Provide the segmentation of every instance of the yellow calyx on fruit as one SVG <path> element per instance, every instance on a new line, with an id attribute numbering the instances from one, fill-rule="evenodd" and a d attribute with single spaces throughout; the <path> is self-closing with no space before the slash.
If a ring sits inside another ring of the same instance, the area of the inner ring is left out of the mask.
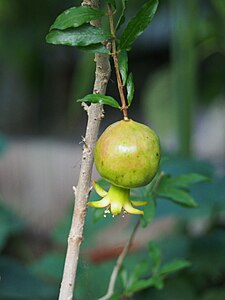
<path id="1" fill-rule="evenodd" d="M 130 189 L 147 185 L 152 180 L 156 174 L 158 169 L 160 158 L 160 148 L 159 139 L 155 132 L 145 125 L 129 119 L 130 120 L 122 120 L 112 124 L 102 134 L 97 142 L 94 156 L 95 164 L 98 171 L 101 176 L 111 183 L 108 193 L 95 183 L 94 186 L 97 192 L 103 199 L 99 201 L 89 202 L 88 205 L 98 208 L 101 207 L 110 207 L 112 215 L 116 215 L 120 214 L 122 210 L 132 214 L 143 214 L 143 211 L 142 211 L 133 207 L 134 206 L 146 205 L 146 201 L 141 201 L 135 202 L 130 200 Z"/>
<path id="2" fill-rule="evenodd" d="M 122 188 L 117 186 L 111 185 L 109 191 L 107 192 L 95 182 L 93 182 L 93 185 L 97 193 L 102 197 L 103 197 L 101 200 L 92 202 L 88 202 L 88 205 L 97 208 L 110 208 L 111 212 L 114 216 L 118 215 L 123 211 L 124 211 L 131 214 L 143 214 L 143 211 L 140 210 L 133 207 L 134 206 L 140 206 L 145 205 L 148 203 L 145 201 L 131 201 L 130 198 L 130 190 L 128 189 Z"/>

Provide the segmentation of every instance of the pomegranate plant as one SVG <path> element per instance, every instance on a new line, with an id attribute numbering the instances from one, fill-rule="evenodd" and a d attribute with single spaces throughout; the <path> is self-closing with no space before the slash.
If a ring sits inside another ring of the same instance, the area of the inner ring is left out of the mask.
<path id="1" fill-rule="evenodd" d="M 94 159 L 98 173 L 110 183 L 110 187 L 107 192 L 97 183 L 93 182 L 96 192 L 103 198 L 97 201 L 89 201 L 88 205 L 97 208 L 104 208 L 106 213 L 111 212 L 113 216 L 127 213 L 141 215 L 131 234 L 130 238 L 119 257 L 111 276 L 107 293 L 101 300 L 126 298 L 143 289 L 153 286 L 157 288 L 162 288 L 165 275 L 186 267 L 190 264 L 184 260 L 177 260 L 161 267 L 161 261 L 158 248 L 152 244 L 149 249 L 153 260 L 153 271 L 149 278 L 145 279 L 140 278 L 143 274 L 141 266 L 137 264 L 138 271 L 134 271 L 126 281 L 124 285 L 124 290 L 118 295 L 115 291 L 115 283 L 122 266 L 123 261 L 128 251 L 140 222 L 145 226 L 151 222 L 155 209 L 157 196 L 171 200 L 181 205 L 189 207 L 195 207 L 196 203 L 186 190 L 190 184 L 205 180 L 202 176 L 195 174 L 186 175 L 175 178 L 158 171 L 160 159 L 160 146 L 159 139 L 155 132 L 145 125 L 132 120 L 128 115 L 128 111 L 134 97 L 134 83 L 132 73 L 128 71 L 128 54 L 137 38 L 142 33 L 152 20 L 157 10 L 158 0 L 148 0 L 140 8 L 133 18 L 125 22 L 127 0 L 105 0 L 101 1 L 93 0 L 84 0 L 80 7 L 71 7 L 58 16 L 51 27 L 47 37 L 47 42 L 60 45 L 75 46 L 79 49 L 95 53 L 96 71 L 96 77 L 92 94 L 88 94 L 77 101 L 82 103 L 88 115 L 88 122 L 84 139 L 82 162 L 79 181 L 77 187 L 73 187 L 75 195 L 75 205 L 72 223 L 68 240 L 68 245 L 62 282 L 60 291 L 59 300 L 73 299 L 73 294 L 81 241 L 83 237 L 83 231 L 87 207 L 87 201 L 91 187 L 91 172 Z M 103 113 L 103 105 L 108 105 L 122 112 L 122 119 L 110 125 L 97 141 L 98 130 Z M 109 61 L 111 57 L 113 62 L 121 104 L 111 96 L 105 95 L 107 83 L 110 77 Z M 134 202 L 130 197 L 130 189 L 146 186 L 145 196 Z M 145 212 L 135 207 L 146 205 L 151 202 Z M 89 107 L 86 103 L 90 103 Z"/>

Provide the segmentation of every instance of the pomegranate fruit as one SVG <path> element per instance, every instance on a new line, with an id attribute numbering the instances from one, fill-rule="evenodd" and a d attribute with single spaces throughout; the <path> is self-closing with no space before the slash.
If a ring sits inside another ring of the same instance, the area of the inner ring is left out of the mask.
<path id="1" fill-rule="evenodd" d="M 111 183 L 108 193 L 104 190 L 95 182 L 94 185 L 96 191 L 103 199 L 99 201 L 89 202 L 88 205 L 96 208 L 105 207 L 110 208 L 113 215 L 117 215 L 121 213 L 122 209 L 127 212 L 133 214 L 143 214 L 143 211 L 142 211 L 133 207 L 134 206 L 146 205 L 146 201 L 130 201 L 130 189 L 147 185 L 152 180 L 156 174 L 158 169 L 160 158 L 160 148 L 159 139 L 155 132 L 147 126 L 129 119 L 130 120 L 122 120 L 112 124 L 102 134 L 97 142 L 94 155 L 95 164 L 98 171 L 101 176 Z"/>

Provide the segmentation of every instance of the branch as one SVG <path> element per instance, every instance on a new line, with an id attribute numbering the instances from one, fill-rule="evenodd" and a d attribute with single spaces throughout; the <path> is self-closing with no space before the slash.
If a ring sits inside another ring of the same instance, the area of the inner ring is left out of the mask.
<path id="1" fill-rule="evenodd" d="M 115 266 L 111 275 L 108 288 L 106 295 L 102 297 L 99 299 L 97 300 L 108 300 L 113 295 L 116 281 L 117 278 L 123 262 L 131 246 L 137 230 L 140 224 L 140 220 L 141 220 L 139 217 L 138 221 L 133 229 L 133 230 L 128 241 L 127 242 L 118 258 Z"/>
<path id="2" fill-rule="evenodd" d="M 115 70 L 117 81 L 118 88 L 121 102 L 122 106 L 122 111 L 124 116 L 124 120 L 128 120 L 128 116 L 126 100 L 124 95 L 123 86 L 123 85 L 119 69 L 118 56 L 116 44 L 116 35 L 114 23 L 112 5 L 110 4 L 108 4 L 108 12 L 110 28 L 111 33 L 112 37 L 112 53 L 111 53 L 114 63 Z"/>
<path id="3" fill-rule="evenodd" d="M 73 300 L 73 293 L 75 285 L 76 275 L 81 243 L 83 239 L 83 232 L 86 214 L 87 202 L 91 186 L 91 176 L 93 164 L 93 154 L 98 135 L 99 128 L 101 120 L 103 117 L 103 106 L 99 104 L 92 104 L 84 109 L 87 111 L 88 118 L 86 132 L 84 139 L 82 160 L 79 178 L 77 187 L 74 187 L 75 201 L 75 205 L 73 214 L 72 223 L 68 239 L 67 251 L 66 256 L 62 281 L 60 291 L 59 300 Z M 105 94 L 111 71 L 109 60 L 109 56 L 105 54 L 95 54 L 96 70 L 96 74 L 93 92 L 96 93 Z M 88 5 L 94 7 L 98 6 L 98 0 L 87 1 L 87 0 L 82 3 L 82 5 Z M 96 26 L 100 26 L 99 21 L 93 21 L 92 24 Z"/>

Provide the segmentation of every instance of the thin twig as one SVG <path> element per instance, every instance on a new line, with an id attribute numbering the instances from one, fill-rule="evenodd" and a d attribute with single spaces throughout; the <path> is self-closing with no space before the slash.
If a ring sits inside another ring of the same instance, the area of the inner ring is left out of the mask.
<path id="1" fill-rule="evenodd" d="M 116 281 L 117 278 L 122 266 L 122 264 L 131 246 L 137 230 L 140 224 L 140 220 L 142 220 L 139 218 L 131 234 L 129 239 L 123 249 L 117 260 L 116 264 L 111 275 L 109 284 L 108 289 L 106 295 L 102 297 L 99 299 L 97 300 L 106 300 L 110 298 L 113 295 Z"/>
<path id="2" fill-rule="evenodd" d="M 99 104 L 92 104 L 88 107 L 85 107 L 88 117 L 85 138 L 85 145 L 83 145 L 83 151 L 82 160 L 79 178 L 77 187 L 74 187 L 75 199 L 74 213 L 73 214 L 72 223 L 68 239 L 68 243 L 66 256 L 63 275 L 60 291 L 59 300 L 72 300 L 74 291 L 80 248 L 81 243 L 83 239 L 83 232 L 86 214 L 87 205 L 86 205 L 90 190 L 91 184 L 91 176 L 93 164 L 93 153 L 97 139 L 100 123 L 103 116 L 103 106 Z M 109 60 L 109 56 L 105 54 L 95 54 L 96 70 L 96 76 L 93 91 L 96 93 L 105 94 L 107 85 L 110 75 L 111 70 Z M 94 7 L 98 6 L 98 0 L 86 0 L 81 4 Z M 99 26 L 99 21 L 92 22 L 92 25 Z"/>
<path id="3" fill-rule="evenodd" d="M 123 85 L 119 69 L 118 56 L 116 45 L 116 36 L 114 22 L 113 16 L 113 12 L 112 5 L 110 4 L 108 4 L 108 11 L 109 21 L 112 38 L 111 40 L 112 44 L 112 52 L 111 54 L 113 58 L 116 75 L 118 88 L 120 96 L 120 98 L 122 106 L 122 110 L 124 117 L 125 120 L 128 120 L 128 116 L 127 107 L 126 101 L 123 88 Z"/>

